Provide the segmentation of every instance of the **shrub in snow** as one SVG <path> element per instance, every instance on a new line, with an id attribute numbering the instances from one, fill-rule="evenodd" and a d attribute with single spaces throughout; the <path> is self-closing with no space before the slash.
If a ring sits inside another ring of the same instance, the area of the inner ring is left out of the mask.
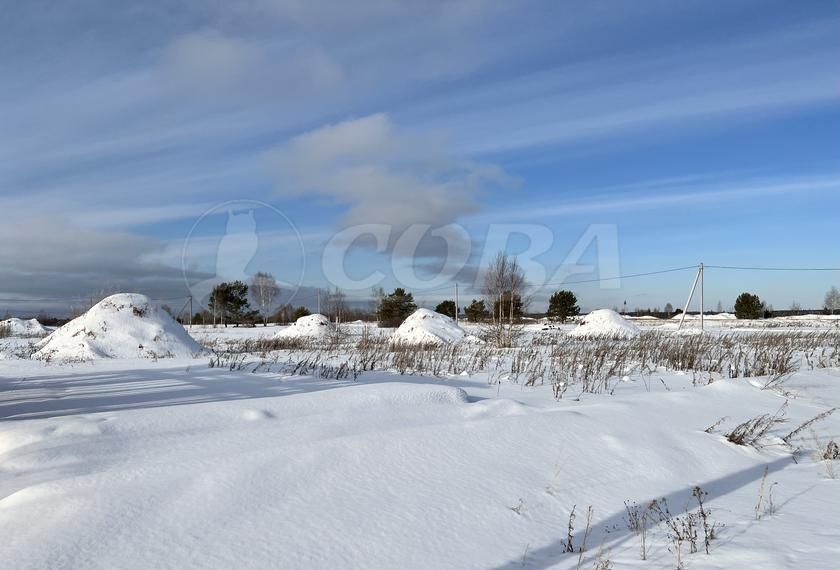
<path id="1" fill-rule="evenodd" d="M 418 309 L 405 320 L 395 332 L 391 338 L 392 343 L 407 345 L 430 345 L 453 344 L 466 340 L 471 341 L 479 340 L 469 335 L 449 317 L 427 309 Z"/>
<path id="2" fill-rule="evenodd" d="M 579 338 L 602 338 L 625 339 L 639 337 L 640 331 L 636 325 L 625 319 L 616 312 L 609 309 L 601 309 L 592 312 L 584 317 L 578 327 L 572 330 L 568 335 Z"/>
<path id="3" fill-rule="evenodd" d="M 274 338 L 318 338 L 326 336 L 334 332 L 334 328 L 326 316 L 318 314 L 299 317 L 295 323 L 277 333 Z"/>
<path id="4" fill-rule="evenodd" d="M 27 320 L 16 318 L 11 318 L 0 322 L 0 336 L 33 338 L 37 338 L 47 336 L 50 332 L 36 319 L 31 319 Z"/>
<path id="5" fill-rule="evenodd" d="M 116 294 L 102 300 L 83 315 L 62 326 L 36 345 L 37 350 L 32 357 L 41 360 L 67 360 L 74 361 L 101 358 L 134 358 L 191 357 L 203 352 L 204 348 L 192 338 L 183 327 L 168 314 L 151 303 L 148 297 L 140 294 Z"/>
<path id="6" fill-rule="evenodd" d="M 729 432 L 724 437 L 733 444 L 746 446 L 761 447 L 763 439 L 767 436 L 771 428 L 784 422 L 788 404 L 787 399 L 785 402 L 775 414 L 763 414 L 752 418 L 736 426 Z"/>

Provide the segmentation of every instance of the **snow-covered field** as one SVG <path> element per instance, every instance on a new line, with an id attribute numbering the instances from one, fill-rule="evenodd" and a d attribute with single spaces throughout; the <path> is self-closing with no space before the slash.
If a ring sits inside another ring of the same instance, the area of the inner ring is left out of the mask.
<path id="1" fill-rule="evenodd" d="M 249 354 L 232 354 L 249 339 L 272 339 L 280 328 L 193 328 L 192 337 L 224 354 L 208 366 L 209 356 L 165 358 L 99 358 L 81 361 L 42 361 L 20 358 L 30 340 L 0 339 L 0 469 L 0 568 L 508 568 L 676 568 L 677 541 L 650 501 L 668 509 L 675 529 L 699 508 L 694 488 L 706 493 L 707 522 L 719 524 L 706 555 L 702 522 L 697 518 L 697 553 L 685 539 L 679 549 L 686 568 L 836 568 L 840 559 L 840 479 L 840 464 L 818 456 L 831 440 L 840 441 L 840 413 L 830 415 L 783 442 L 782 437 L 840 402 L 840 370 L 836 356 L 836 321 L 814 317 L 764 331 L 723 320 L 707 322 L 711 342 L 730 343 L 739 335 L 818 333 L 824 346 L 794 354 L 795 373 L 768 387 L 773 375 L 729 378 L 728 366 L 702 361 L 703 372 L 651 363 L 628 365 L 606 380 L 604 390 L 582 391 L 585 361 L 570 370 L 554 370 L 587 350 L 587 340 L 568 339 L 569 324 L 545 331 L 540 324 L 526 326 L 513 349 L 495 350 L 478 342 L 429 352 L 431 360 L 450 358 L 441 367 L 408 353 L 385 358 L 389 347 L 374 337 L 385 332 L 359 324 L 343 325 L 344 340 L 328 349 L 272 350 L 271 343 Z M 779 418 L 754 447 L 731 444 L 724 436 L 742 421 L 781 410 Z M 645 560 L 641 559 L 641 536 L 628 525 L 628 505 L 647 515 Z M 668 334 L 674 323 L 635 321 L 644 338 L 651 330 Z M 356 361 L 363 352 L 379 356 L 381 364 Z M 688 346 L 700 337 L 677 338 Z"/>

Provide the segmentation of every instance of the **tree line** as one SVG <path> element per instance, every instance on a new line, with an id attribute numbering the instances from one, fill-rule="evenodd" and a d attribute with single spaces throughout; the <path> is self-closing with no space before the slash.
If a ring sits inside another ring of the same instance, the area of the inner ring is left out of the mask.
<path id="1" fill-rule="evenodd" d="M 271 273 L 257 272 L 248 284 L 239 280 L 217 284 L 212 291 L 206 308 L 193 316 L 194 324 L 249 325 L 292 322 L 311 313 L 308 307 L 276 303 L 282 289 Z M 523 270 L 514 257 L 500 252 L 484 274 L 481 290 L 482 295 L 459 308 L 453 299 L 447 299 L 437 304 L 435 311 L 451 318 L 464 318 L 468 321 L 490 323 L 496 327 L 501 341 L 515 323 L 521 323 L 531 301 Z M 345 294 L 338 288 L 319 293 L 319 306 L 321 312 L 337 323 L 353 320 L 375 320 L 383 327 L 397 327 L 418 308 L 411 292 L 398 287 L 388 294 L 381 287 L 373 290 L 373 304 L 367 308 L 353 308 L 348 305 Z M 563 323 L 581 313 L 576 295 L 571 290 L 557 290 L 550 296 L 545 317 L 554 322 Z M 763 302 L 757 294 L 745 291 L 737 297 L 734 304 L 734 314 L 739 319 L 767 318 L 773 315 L 773 307 Z M 833 286 L 825 295 L 824 313 L 840 312 L 840 290 Z M 668 303 L 662 313 L 659 309 L 643 311 L 637 310 L 633 314 L 650 314 L 672 316 L 681 312 Z M 795 314 L 800 308 L 795 302 L 789 312 Z M 722 302 L 718 302 L 717 312 L 723 312 Z"/>

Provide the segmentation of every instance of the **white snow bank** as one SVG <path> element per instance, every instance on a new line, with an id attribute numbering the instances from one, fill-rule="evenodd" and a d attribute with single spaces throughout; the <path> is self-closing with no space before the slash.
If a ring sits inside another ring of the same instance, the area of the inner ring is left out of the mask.
<path id="1" fill-rule="evenodd" d="M 334 330 L 332 325 L 327 317 L 321 314 L 314 314 L 298 318 L 294 324 L 278 332 L 274 338 L 284 338 L 321 337 L 329 335 Z"/>
<path id="2" fill-rule="evenodd" d="M 0 328 L 8 328 L 8 335 L 14 337 L 27 337 L 31 338 L 48 336 L 49 332 L 37 319 L 31 319 L 27 320 L 16 318 L 10 318 L 0 322 Z"/>
<path id="3" fill-rule="evenodd" d="M 697 336 L 703 334 L 704 331 L 702 329 L 695 327 L 686 327 L 681 329 L 673 329 L 673 334 L 681 336 Z"/>
<path id="4" fill-rule="evenodd" d="M 464 341 L 477 341 L 478 339 L 470 335 L 459 326 L 448 316 L 426 309 L 420 308 L 406 319 L 394 333 L 391 339 L 393 343 L 417 345 L 430 344 L 452 344 Z"/>
<path id="5" fill-rule="evenodd" d="M 38 351 L 31 357 L 42 360 L 50 359 L 74 361 L 102 358 L 133 358 L 192 357 L 204 351 L 200 344 L 193 339 L 182 326 L 167 313 L 151 303 L 148 297 L 140 294 L 116 294 L 102 300 L 83 315 L 71 321 L 55 331 L 36 345 Z"/>
<path id="6" fill-rule="evenodd" d="M 704 314 L 704 320 L 735 320 L 736 318 L 734 314 L 728 313 L 719 313 L 717 314 Z M 700 320 L 700 315 L 686 314 L 685 320 Z M 680 320 L 682 316 L 682 313 L 679 313 L 670 318 L 674 320 Z"/>
<path id="7" fill-rule="evenodd" d="M 585 316 L 578 327 L 569 332 L 570 336 L 581 338 L 633 338 L 639 336 L 640 330 L 636 325 L 625 319 L 613 310 L 607 309 L 601 309 L 592 312 Z"/>

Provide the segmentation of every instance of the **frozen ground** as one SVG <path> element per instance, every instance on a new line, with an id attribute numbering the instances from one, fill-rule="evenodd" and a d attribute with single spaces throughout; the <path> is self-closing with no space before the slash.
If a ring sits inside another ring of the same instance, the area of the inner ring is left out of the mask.
<path id="1" fill-rule="evenodd" d="M 664 524 L 649 525 L 646 561 L 640 559 L 639 537 L 628 529 L 624 501 L 645 505 L 664 496 L 674 516 L 697 508 L 691 492 L 696 485 L 707 491 L 711 518 L 722 524 L 708 554 L 682 551 L 687 568 L 836 568 L 840 553 L 840 480 L 829 477 L 830 465 L 813 456 L 818 446 L 840 438 L 840 412 L 805 430 L 789 447 L 779 440 L 802 422 L 840 403 L 840 369 L 803 367 L 779 390 L 761 389 L 767 378 L 716 379 L 707 385 L 693 374 L 662 369 L 616 382 L 611 394 L 581 394 L 571 387 L 559 402 L 548 384 L 529 387 L 486 371 L 437 377 L 365 370 L 355 381 L 250 369 L 209 368 L 207 357 L 196 359 L 107 359 L 65 365 L 6 357 L 0 364 L 0 568 L 577 568 L 595 568 L 599 558 L 617 568 L 675 568 L 675 555 Z M 760 448 L 733 445 L 722 436 L 739 422 L 777 410 L 788 400 L 786 422 L 774 425 Z M 279 327 L 194 329 L 193 336 L 204 342 L 272 336 Z M 575 508 L 573 553 L 565 553 L 571 508 Z M 591 528 L 582 558 L 579 554 L 591 505 Z M 765 472 L 764 496 L 757 521 L 756 508 Z M 358 336 L 362 325 L 348 325 L 343 329 Z M 540 326 L 531 326 L 527 334 L 540 335 Z M 710 434 L 703 431 L 725 417 Z"/>

